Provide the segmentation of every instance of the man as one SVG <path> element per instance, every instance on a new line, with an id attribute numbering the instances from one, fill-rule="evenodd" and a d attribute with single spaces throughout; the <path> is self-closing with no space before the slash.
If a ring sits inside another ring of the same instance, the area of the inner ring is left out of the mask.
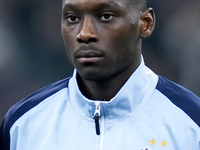
<path id="1" fill-rule="evenodd" d="M 142 47 L 142 39 L 150 36 L 153 31 L 155 24 L 155 18 L 153 8 L 147 8 L 145 0 L 63 0 L 62 11 L 62 33 L 68 56 L 75 69 L 72 77 L 52 84 L 44 88 L 24 99 L 15 105 L 8 111 L 2 124 L 0 133 L 1 141 L 1 149 L 6 150 L 67 150 L 92 150 L 96 149 L 105 150 L 160 150 L 164 149 L 175 150 L 195 150 L 200 149 L 200 119 L 199 115 L 200 111 L 200 99 L 194 94 L 182 87 L 162 77 L 155 74 L 145 66 L 141 53 Z"/>

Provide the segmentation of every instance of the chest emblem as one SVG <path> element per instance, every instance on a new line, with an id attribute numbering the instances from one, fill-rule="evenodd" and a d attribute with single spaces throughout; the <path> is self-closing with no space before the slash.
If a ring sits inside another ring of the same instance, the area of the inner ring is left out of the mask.
<path id="1" fill-rule="evenodd" d="M 150 145 L 154 145 L 154 147 L 156 142 L 153 138 L 151 141 L 150 139 Z"/>
<path id="2" fill-rule="evenodd" d="M 150 140 L 150 146 L 157 146 L 166 147 L 167 146 L 167 142 L 164 140 L 159 143 L 155 143 L 158 142 L 154 139 Z M 144 148 L 144 150 L 145 150 L 145 149 Z"/>
<path id="3" fill-rule="evenodd" d="M 167 143 L 166 143 L 164 139 L 161 143 L 161 146 L 167 147 L 166 146 Z"/>
<path id="4" fill-rule="evenodd" d="M 151 148 L 156 147 L 164 147 L 162 148 L 167 147 L 167 142 L 164 140 L 160 142 L 158 142 L 154 139 L 153 139 L 148 142 L 150 142 L 150 146 Z M 141 150 L 152 150 L 150 148 L 146 147 L 144 148 L 138 149 Z"/>

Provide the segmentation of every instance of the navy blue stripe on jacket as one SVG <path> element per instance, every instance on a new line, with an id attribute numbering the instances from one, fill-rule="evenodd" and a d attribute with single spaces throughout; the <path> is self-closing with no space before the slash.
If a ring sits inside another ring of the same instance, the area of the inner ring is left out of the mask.
<path id="1" fill-rule="evenodd" d="M 184 111 L 200 128 L 200 98 L 193 93 L 187 89 L 165 78 L 161 76 L 159 76 L 158 84 L 157 85 L 156 89 L 158 90 L 168 98 L 173 103 L 178 107 Z"/>

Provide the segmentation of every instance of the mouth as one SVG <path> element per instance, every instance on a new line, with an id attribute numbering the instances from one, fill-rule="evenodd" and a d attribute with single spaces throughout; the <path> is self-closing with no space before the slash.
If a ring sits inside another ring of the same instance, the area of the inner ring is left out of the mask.
<path id="1" fill-rule="evenodd" d="M 83 51 L 78 51 L 76 56 L 78 60 L 82 63 L 93 63 L 99 61 L 101 58 L 102 60 L 103 55 L 102 53 L 97 51 L 91 50 L 81 50 Z"/>

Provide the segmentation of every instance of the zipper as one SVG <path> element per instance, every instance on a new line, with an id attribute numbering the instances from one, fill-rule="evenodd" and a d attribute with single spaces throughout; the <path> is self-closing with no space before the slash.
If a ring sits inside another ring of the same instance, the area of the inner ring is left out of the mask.
<path id="1" fill-rule="evenodd" d="M 100 102 L 95 102 L 95 110 L 93 119 L 95 120 L 95 124 L 96 132 L 97 135 L 100 135 L 100 125 L 99 120 L 101 113 L 100 115 L 100 110 L 101 106 L 100 108 Z"/>

